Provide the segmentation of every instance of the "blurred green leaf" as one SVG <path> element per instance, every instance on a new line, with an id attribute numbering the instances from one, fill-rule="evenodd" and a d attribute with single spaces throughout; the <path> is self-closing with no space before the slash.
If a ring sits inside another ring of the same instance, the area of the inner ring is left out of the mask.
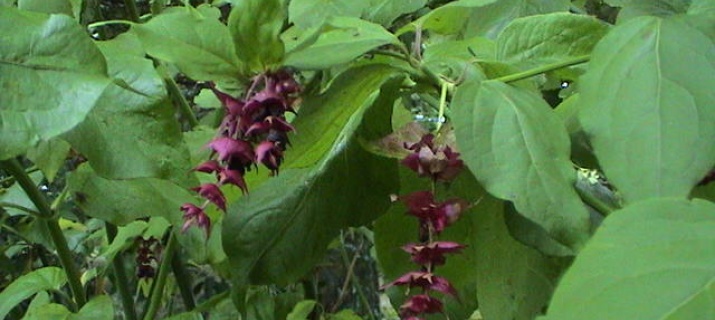
<path id="1" fill-rule="evenodd" d="M 283 0 L 243 0 L 235 3 L 228 19 L 228 27 L 232 36 L 238 58 L 253 72 L 261 72 L 281 64 L 285 51 L 284 45 L 279 36 L 287 14 Z"/>
<path id="2" fill-rule="evenodd" d="M 23 10 L 51 14 L 64 14 L 70 16 L 74 16 L 72 4 L 69 0 L 18 0 L 17 3 L 18 8 Z"/>
<path id="3" fill-rule="evenodd" d="M 662 17 L 679 14 L 687 12 L 692 0 L 605 0 L 604 2 L 611 6 L 617 7 L 621 7 L 618 16 L 618 23 L 623 22 L 630 19 L 641 16 L 660 16 Z"/>
<path id="4" fill-rule="evenodd" d="M 568 135 L 562 122 L 540 96 L 529 90 L 518 88 L 496 81 L 464 83 L 459 87 L 452 104 L 456 138 L 465 163 L 489 192 L 498 198 L 513 201 L 518 212 L 540 225 L 558 242 L 576 251 L 588 240 L 590 226 L 587 211 L 573 188 L 576 175 L 570 160 L 570 143 Z"/>
<path id="5" fill-rule="evenodd" d="M 307 300 L 297 303 L 291 312 L 287 317 L 286 320 L 306 320 L 315 307 L 317 302 L 314 300 Z"/>
<path id="6" fill-rule="evenodd" d="M 114 309 L 111 297 L 107 295 L 99 295 L 88 301 L 86 305 L 82 307 L 78 313 L 72 313 L 63 305 L 51 303 L 46 304 L 29 309 L 22 320 L 82 320 L 86 319 L 99 320 L 109 320 L 114 319 Z"/>
<path id="7" fill-rule="evenodd" d="M 641 17 L 614 28 L 595 49 L 588 70 L 580 85 L 582 109 L 579 120 L 589 136 L 600 164 L 608 180 L 616 186 L 626 202 L 632 202 L 653 197 L 674 196 L 686 196 L 694 185 L 712 168 L 715 161 L 715 145 L 711 144 L 715 137 L 715 93 L 712 89 L 715 85 L 715 45 L 708 37 L 681 21 L 651 17 Z"/>
<path id="8" fill-rule="evenodd" d="M 66 15 L 52 15 L 23 11 L 8 7 L 0 10 L 0 75 L 0 86 L 4 93 L 0 97 L 0 159 L 5 159 L 22 154 L 40 142 L 49 140 L 71 129 L 83 120 L 95 105 L 110 81 L 106 74 L 105 60 L 80 25 Z"/>
<path id="9" fill-rule="evenodd" d="M 71 147 L 69 143 L 59 138 L 54 138 L 48 141 L 42 141 L 36 146 L 28 150 L 27 157 L 39 168 L 50 183 L 53 181 L 57 173 L 62 167 L 69 152 Z"/>
<path id="10" fill-rule="evenodd" d="M 303 69 L 323 69 L 349 62 L 372 49 L 388 44 L 399 44 L 399 40 L 392 34 L 379 25 L 355 18 L 341 17 L 336 17 L 329 20 L 328 24 L 329 28 L 318 37 L 316 41 L 309 46 L 289 52 L 286 58 L 285 64 Z"/>
<path id="11" fill-rule="evenodd" d="M 365 10 L 371 6 L 371 1 L 339 0 L 323 0 L 319 1 L 311 0 L 291 0 L 288 9 L 290 19 L 298 28 L 307 29 L 311 27 L 318 26 L 325 22 L 327 18 L 338 17 L 350 17 L 359 18 Z"/>
<path id="12" fill-rule="evenodd" d="M 63 270 L 57 267 L 45 267 L 33 271 L 22 276 L 16 279 L 0 293 L 0 318 L 4 319 L 11 310 L 22 301 L 39 292 L 49 290 L 59 290 L 66 282 L 66 276 Z"/>
<path id="13" fill-rule="evenodd" d="M 449 3 L 434 10 L 400 29 L 397 33 L 399 35 L 419 28 L 440 34 L 453 35 L 458 35 L 465 38 L 480 36 L 490 38 L 496 38 L 500 31 L 513 20 L 519 17 L 563 11 L 568 11 L 571 2 L 567 0 L 460 0 Z"/>
<path id="14" fill-rule="evenodd" d="M 611 214 L 582 251 L 561 280 L 550 305 L 547 319 L 667 319 L 710 319 L 715 317 L 715 285 L 715 206 L 710 201 L 662 198 L 639 202 Z"/>
<path id="15" fill-rule="evenodd" d="M 235 81 L 241 73 L 242 69 L 228 28 L 218 20 L 206 15 L 199 10 L 189 7 L 171 7 L 166 9 L 159 15 L 154 17 L 146 23 L 133 25 L 132 30 L 138 37 L 149 55 L 174 64 L 185 74 L 195 80 L 210 81 Z"/>
<path id="16" fill-rule="evenodd" d="M 404 14 L 413 12 L 423 7 L 427 4 L 427 0 L 403 0 L 399 1 L 391 0 L 371 0 L 369 1 L 363 1 L 369 5 L 365 8 L 365 19 L 382 25 L 386 27 L 390 26 L 394 20 Z"/>

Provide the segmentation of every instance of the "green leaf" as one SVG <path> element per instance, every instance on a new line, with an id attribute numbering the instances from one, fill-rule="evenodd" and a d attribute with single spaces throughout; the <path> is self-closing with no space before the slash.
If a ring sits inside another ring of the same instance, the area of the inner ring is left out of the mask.
<path id="1" fill-rule="evenodd" d="M 333 17 L 350 17 L 359 18 L 365 10 L 371 6 L 371 1 L 339 0 L 322 0 L 318 1 L 312 0 L 291 0 L 288 9 L 290 21 L 294 23 L 298 28 L 305 29 L 320 25 L 326 21 L 326 19 Z"/>
<path id="2" fill-rule="evenodd" d="M 451 2 L 432 11 L 428 14 L 400 29 L 397 33 L 399 35 L 409 31 L 413 31 L 417 28 L 447 35 L 457 35 L 467 38 L 478 36 L 495 38 L 508 23 L 516 18 L 527 16 L 568 10 L 571 2 L 567 0 L 460 0 Z"/>
<path id="3" fill-rule="evenodd" d="M 458 146 L 468 167 L 491 194 L 499 198 L 512 201 L 520 213 L 543 227 L 556 241 L 575 250 L 582 246 L 589 234 L 588 213 L 573 188 L 576 175 L 569 160 L 570 141 L 563 123 L 540 96 L 532 91 L 515 87 L 496 81 L 466 83 L 460 86 L 453 100 L 453 118 Z"/>
<path id="4" fill-rule="evenodd" d="M 444 230 L 439 239 L 445 241 L 452 241 L 467 245 L 461 253 L 448 256 L 446 265 L 437 268 L 436 274 L 448 278 L 459 294 L 461 302 L 448 297 L 444 299 L 446 312 L 451 319 L 467 319 L 478 306 L 476 297 L 479 292 L 476 266 L 480 263 L 475 231 L 479 228 L 480 217 L 494 206 L 501 206 L 501 202 L 487 195 L 471 174 L 465 169 L 448 188 L 441 188 L 436 191 L 440 199 L 459 197 L 475 205 L 464 212 L 454 224 Z M 390 282 L 408 272 L 419 268 L 410 260 L 410 256 L 401 249 L 404 244 L 416 242 L 419 228 L 417 218 L 406 214 L 407 210 L 403 203 L 393 203 L 388 212 L 376 220 L 374 228 L 375 246 L 380 267 L 385 276 L 385 281 Z M 419 178 L 417 174 L 401 165 L 400 170 L 400 196 L 418 191 L 431 189 L 428 179 Z M 403 287 L 393 287 L 387 292 L 393 305 L 398 309 L 407 297 Z"/>
<path id="5" fill-rule="evenodd" d="M 283 43 L 279 37 L 287 13 L 283 0 L 244 0 L 237 2 L 234 6 L 228 19 L 228 24 L 233 40 L 238 58 L 253 72 L 260 72 L 280 64 L 283 60 L 285 51 Z"/>
<path id="6" fill-rule="evenodd" d="M 30 199 L 27 194 L 18 183 L 14 183 L 14 184 L 0 193 L 0 207 L 3 207 L 9 216 L 20 215 L 27 215 L 29 213 L 18 208 L 6 207 L 8 203 L 14 206 L 19 206 L 33 211 L 34 212 L 39 212 L 35 205 Z M 29 174 L 32 181 L 37 185 L 39 185 L 43 179 L 43 174 L 40 172 L 33 172 Z"/>
<path id="7" fill-rule="evenodd" d="M 164 217 L 173 222 L 181 219 L 179 208 L 184 203 L 193 201 L 193 197 L 188 190 L 169 181 L 153 178 L 145 178 L 125 180 L 110 180 L 100 177 L 88 165 L 82 165 L 68 178 L 69 190 L 80 195 L 75 198 L 78 204 L 89 215 L 106 221 L 119 226 L 125 225 L 137 219 L 152 216 L 159 216 Z"/>
<path id="8" fill-rule="evenodd" d="M 122 45 L 134 43 L 134 39 L 128 37 L 123 39 L 101 42 L 99 46 L 106 56 L 110 75 L 119 81 L 105 91 L 96 107 L 83 123 L 64 136 L 75 148 L 87 157 L 92 168 L 103 177 L 113 179 L 127 179 L 149 177 L 168 179 L 186 187 L 194 186 L 197 182 L 193 174 L 188 174 L 191 168 L 188 150 L 182 140 L 181 128 L 175 118 L 175 110 L 168 99 L 163 80 L 156 72 L 151 61 L 144 58 L 142 54 Z"/>
<path id="9" fill-rule="evenodd" d="M 549 308 L 548 319 L 665 319 L 710 319 L 715 317 L 715 285 L 715 205 L 710 201 L 661 198 L 635 203 L 611 214 L 582 251 L 560 282 Z"/>
<path id="10" fill-rule="evenodd" d="M 630 19 L 641 16 L 657 16 L 664 17 L 683 13 L 687 12 L 692 0 L 605 0 L 604 2 L 612 6 L 621 8 L 618 14 L 618 23 L 623 22 Z"/>
<path id="11" fill-rule="evenodd" d="M 713 42 L 700 32 L 679 20 L 645 17 L 636 19 L 617 27 L 602 40 L 594 51 L 589 68 L 581 83 L 581 101 L 584 106 L 579 118 L 590 138 L 597 157 L 607 177 L 619 190 L 626 203 L 653 197 L 674 196 L 686 196 L 694 185 L 710 170 L 715 162 L 715 146 L 711 143 L 715 137 L 715 93 L 712 89 L 715 85 L 715 54 Z"/>
<path id="12" fill-rule="evenodd" d="M 59 304 L 49 303 L 31 308 L 29 308 L 23 319 L 24 320 L 73 320 L 94 319 L 99 320 L 104 319 L 109 320 L 114 319 L 114 309 L 112 299 L 107 295 L 101 295 L 93 298 L 76 314 L 72 313 L 64 306 Z M 33 304 L 36 302 L 33 299 Z"/>
<path id="13" fill-rule="evenodd" d="M 399 44 L 399 40 L 392 34 L 380 26 L 357 18 L 335 17 L 328 22 L 329 27 L 311 46 L 290 52 L 286 58 L 285 64 L 303 69 L 323 69 L 349 62 L 372 49 L 388 44 Z"/>
<path id="14" fill-rule="evenodd" d="M 715 2 L 708 0 L 692 0 L 692 2 L 688 9 L 687 13 L 692 15 L 699 14 L 708 14 L 712 15 L 715 14 Z"/>
<path id="15" fill-rule="evenodd" d="M 49 182 L 53 181 L 56 174 L 63 165 L 71 147 L 66 141 L 58 138 L 55 138 L 48 141 L 42 141 L 36 146 L 28 151 L 27 156 L 43 173 Z"/>
<path id="16" fill-rule="evenodd" d="M 365 19 L 382 25 L 386 27 L 390 26 L 394 20 L 404 14 L 413 12 L 425 6 L 427 2 L 426 0 L 403 0 L 399 1 L 391 0 L 372 0 L 363 2 L 369 4 L 365 9 Z M 352 1 L 356 3 L 360 1 Z"/>
<path id="17" fill-rule="evenodd" d="M 293 309 L 286 319 L 289 320 L 306 320 L 315 307 L 317 303 L 315 300 L 307 300 L 297 303 Z"/>
<path id="18" fill-rule="evenodd" d="M 329 243 L 344 227 L 366 224 L 389 207 L 389 196 L 396 188 L 396 169 L 394 161 L 376 156 L 362 149 L 357 136 L 369 140 L 388 133 L 390 129 L 389 113 L 403 75 L 388 66 L 373 65 L 350 70 L 338 77 L 323 96 L 306 97 L 294 124 L 298 132 L 286 154 L 286 160 L 279 175 L 252 189 L 251 193 L 230 206 L 223 225 L 223 245 L 232 268 L 234 286 L 239 293 L 233 300 L 244 313 L 244 296 L 240 293 L 249 284 L 286 284 L 295 281 L 313 267 L 323 256 Z M 256 186 L 258 181 L 248 181 L 249 186 Z"/>
<path id="19" fill-rule="evenodd" d="M 69 0 L 18 0 L 17 4 L 19 9 L 29 11 L 33 11 L 42 13 L 53 14 L 64 14 L 69 16 L 73 16 L 73 10 L 72 5 Z"/>
<path id="20" fill-rule="evenodd" d="M 26 274 L 16 279 L 0 293 L 0 318 L 4 319 L 14 306 L 38 292 L 48 290 L 59 290 L 66 282 L 66 277 L 64 272 L 61 268 L 53 267 L 45 267 Z"/>
<path id="21" fill-rule="evenodd" d="M 0 97 L 0 159 L 6 159 L 23 153 L 43 140 L 47 141 L 71 129 L 83 120 L 96 103 L 99 97 L 110 82 L 106 75 L 106 67 L 104 59 L 81 26 L 65 15 L 49 15 L 19 10 L 10 7 L 0 10 L 0 38 L 3 42 L 0 46 L 0 87 L 4 93 Z"/>
<path id="22" fill-rule="evenodd" d="M 487 205 L 476 212 L 472 241 L 477 278 L 477 299 L 479 303 L 479 309 L 484 319 L 506 320 L 517 319 L 532 319 L 541 314 L 548 304 L 558 279 L 570 260 L 563 258 L 550 258 L 533 249 L 523 245 L 512 238 L 505 224 L 504 207 L 501 203 L 490 200 L 491 205 Z"/>
<path id="23" fill-rule="evenodd" d="M 160 15 L 156 16 L 146 23 L 133 25 L 132 30 L 138 37 L 149 55 L 174 64 L 184 73 L 195 80 L 212 81 L 235 81 L 241 71 L 241 65 L 237 57 L 228 27 L 198 10 L 190 7 L 172 7 L 164 10 Z"/>
<path id="24" fill-rule="evenodd" d="M 496 53 L 497 59 L 512 62 L 528 61 L 533 64 L 537 63 L 552 62 L 584 55 L 590 54 L 594 46 L 609 30 L 609 26 L 593 17 L 560 12 L 550 14 L 530 16 L 513 20 L 499 35 L 496 42 L 497 48 Z"/>
<path id="25" fill-rule="evenodd" d="M 475 37 L 473 38 L 456 41 L 446 41 L 427 46 L 423 55 L 423 65 L 431 70 L 435 73 L 454 79 L 461 79 L 461 81 L 476 79 L 484 80 L 486 77 L 481 70 L 476 65 L 476 61 L 482 59 L 494 59 L 494 50 L 495 46 L 494 41 L 481 37 Z"/>

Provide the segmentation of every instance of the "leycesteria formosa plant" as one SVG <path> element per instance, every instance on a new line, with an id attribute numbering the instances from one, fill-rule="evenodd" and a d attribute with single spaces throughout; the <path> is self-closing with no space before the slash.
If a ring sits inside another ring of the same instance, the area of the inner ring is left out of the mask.
<path id="1" fill-rule="evenodd" d="M 468 206 L 466 201 L 456 198 L 440 202 L 435 199 L 434 186 L 431 191 L 419 191 L 403 196 L 393 196 L 393 200 L 401 200 L 408 209 L 407 213 L 419 219 L 418 242 L 405 245 L 401 248 L 411 255 L 411 260 L 420 267 L 419 271 L 411 271 L 386 284 L 383 289 L 394 286 L 405 286 L 409 289 L 416 287 L 421 289 L 421 293 L 411 296 L 400 308 L 401 319 L 418 320 L 422 314 L 443 313 L 443 303 L 439 298 L 429 294 L 431 290 L 459 299 L 457 292 L 448 280 L 435 274 L 436 267 L 444 265 L 446 261 L 445 254 L 458 253 L 466 246 L 455 242 L 436 240 L 446 227 L 454 223 Z M 431 178 L 433 187 L 436 183 L 449 183 L 459 174 L 463 167 L 463 162 L 459 158 L 459 153 L 454 151 L 448 146 L 437 146 L 431 133 L 423 136 L 419 142 L 403 146 L 412 152 L 402 160 L 402 164 L 414 171 L 421 177 Z"/>
<path id="2" fill-rule="evenodd" d="M 284 70 L 273 72 L 266 72 L 255 77 L 243 98 L 239 98 L 218 90 L 214 84 L 209 85 L 224 107 L 225 115 L 219 128 L 217 136 L 205 146 L 212 151 L 209 159 L 195 167 L 195 171 L 216 175 L 216 183 L 206 183 L 192 189 L 206 200 L 200 207 L 188 202 L 182 205 L 181 209 L 184 213 L 184 224 L 181 231 L 185 231 L 194 224 L 205 231 L 207 239 L 211 232 L 211 224 L 210 219 L 204 210 L 210 202 L 222 211 L 226 212 L 226 199 L 220 187 L 224 185 L 232 185 L 241 189 L 244 194 L 249 191 L 244 178 L 245 173 L 260 163 L 269 169 L 273 175 L 278 174 L 284 152 L 289 144 L 288 133 L 295 130 L 284 117 L 286 112 L 296 113 L 293 106 L 296 101 L 296 95 L 301 91 L 298 83 L 290 73 Z"/>

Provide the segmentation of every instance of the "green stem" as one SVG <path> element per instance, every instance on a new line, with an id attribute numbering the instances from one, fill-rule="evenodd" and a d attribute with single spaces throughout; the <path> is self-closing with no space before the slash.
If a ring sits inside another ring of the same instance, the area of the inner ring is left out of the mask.
<path id="1" fill-rule="evenodd" d="M 36 211 L 13 203 L 4 202 L 0 202 L 0 208 L 10 208 L 22 211 L 32 215 L 36 217 L 40 217 L 40 213 Z"/>
<path id="2" fill-rule="evenodd" d="M 129 19 L 135 22 L 140 22 L 139 17 L 138 10 L 136 5 L 135 0 L 124 0 L 125 8 L 126 6 L 127 14 Z"/>
<path id="3" fill-rule="evenodd" d="M 164 294 L 164 289 L 169 272 L 171 268 L 171 262 L 174 255 L 177 240 L 172 230 L 170 230 L 169 240 L 165 249 L 157 278 L 155 279 L 156 283 L 151 293 L 149 305 L 143 319 L 146 320 L 151 320 L 155 319 L 161 303 L 162 298 Z"/>
<path id="4" fill-rule="evenodd" d="M 87 26 L 88 29 L 97 28 L 102 26 L 115 24 L 134 25 L 134 22 L 126 20 L 106 20 L 98 22 L 92 23 Z"/>
<path id="5" fill-rule="evenodd" d="M 362 245 L 354 254 L 352 262 L 350 260 L 345 249 L 345 241 L 344 236 L 341 232 L 341 255 L 344 265 L 348 267 L 347 275 L 350 281 L 355 288 L 361 301 L 369 316 L 372 320 L 376 319 L 373 313 L 369 302 L 366 297 L 358 280 L 355 276 L 354 271 L 354 267 L 361 250 Z"/>
<path id="6" fill-rule="evenodd" d="M 170 96 L 179 109 L 179 111 L 184 118 L 188 120 L 191 128 L 193 128 L 199 125 L 199 122 L 189 104 L 182 94 L 180 89 L 177 84 L 172 77 L 171 77 L 163 66 L 156 69 L 161 73 L 167 85 L 167 87 Z"/>
<path id="7" fill-rule="evenodd" d="M 447 89 L 449 84 L 445 81 L 446 82 L 442 82 L 440 97 L 439 104 L 438 115 L 436 128 L 435 132 L 439 132 L 444 122 L 444 117 L 447 101 Z"/>
<path id="8" fill-rule="evenodd" d="M 14 183 L 15 181 L 15 177 L 13 176 L 9 176 L 0 180 L 0 185 L 3 185 L 7 183 Z M 40 169 L 35 166 L 33 166 L 26 170 L 26 172 L 28 175 L 35 172 L 40 171 L 38 170 Z"/>
<path id="9" fill-rule="evenodd" d="M 571 59 L 556 63 L 543 66 L 517 73 L 493 79 L 507 83 L 513 82 L 529 78 L 540 74 L 570 66 L 584 63 L 589 61 L 591 55 L 583 55 Z"/>
<path id="10" fill-rule="evenodd" d="M 112 264 L 117 286 L 122 302 L 127 320 L 136 320 L 138 319 L 135 312 L 134 300 L 129 290 L 129 284 L 126 269 L 122 257 L 122 252 L 118 252 L 112 261 Z M 109 244 L 116 238 L 117 232 L 117 227 L 114 225 L 109 223 L 105 223 Z"/>
<path id="11" fill-rule="evenodd" d="M 615 210 L 615 209 L 606 203 L 601 200 L 591 193 L 580 188 L 577 187 L 575 188 L 578 194 L 582 201 L 593 208 L 604 216 L 608 216 L 611 212 Z"/>
<path id="12" fill-rule="evenodd" d="M 185 265 L 181 259 L 178 251 L 176 251 L 171 264 L 173 273 L 179 288 L 182 299 L 187 310 L 188 311 L 195 309 L 195 301 L 192 292 L 191 278 L 186 269 Z"/>
<path id="13" fill-rule="evenodd" d="M 0 165 L 9 173 L 14 176 L 17 182 L 25 192 L 29 198 L 37 208 L 40 216 L 44 221 L 50 234 L 52 240 L 55 246 L 62 266 L 66 274 L 74 300 L 79 310 L 86 302 L 85 292 L 80 280 L 80 274 L 78 268 L 74 263 L 71 251 L 59 225 L 58 220 L 54 215 L 47 200 L 37 187 L 18 160 L 13 158 L 0 162 Z"/>

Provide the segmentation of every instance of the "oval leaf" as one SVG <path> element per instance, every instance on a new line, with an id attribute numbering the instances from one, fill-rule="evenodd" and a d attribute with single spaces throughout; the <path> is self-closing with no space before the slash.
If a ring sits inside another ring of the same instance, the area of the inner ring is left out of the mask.
<path id="1" fill-rule="evenodd" d="M 664 319 L 712 319 L 715 315 L 715 255 L 715 205 L 709 201 L 677 199 L 654 199 L 641 202 L 612 213 L 582 251 L 560 282 L 549 309 L 548 319 Z"/>
<path id="2" fill-rule="evenodd" d="M 228 28 L 212 16 L 205 15 L 199 10 L 189 7 L 173 7 L 166 10 L 146 23 L 133 25 L 132 30 L 139 38 L 148 54 L 157 58 L 174 64 L 184 73 L 195 80 L 214 81 L 222 80 L 231 81 L 235 80 L 241 72 L 240 63 L 237 58 L 235 49 Z"/>
<path id="3" fill-rule="evenodd" d="M 71 129 L 83 120 L 97 102 L 104 89 L 111 83 L 106 74 L 105 60 L 81 26 L 66 15 L 52 15 L 23 11 L 8 7 L 0 9 L 0 88 L 4 89 L 0 97 L 0 159 L 6 159 L 26 152 L 28 148 L 35 146 L 41 141 L 46 141 Z"/>
<path id="4" fill-rule="evenodd" d="M 589 54 L 598 41 L 606 34 L 609 28 L 606 24 L 592 17 L 567 13 L 553 13 L 542 15 L 538 15 L 515 19 L 500 33 L 497 39 L 497 59 L 515 62 L 536 59 L 550 61 Z"/>
<path id="5" fill-rule="evenodd" d="M 580 120 L 591 141 L 600 164 L 609 180 L 618 188 L 627 203 L 652 197 L 673 196 L 686 196 L 692 188 L 715 164 L 715 103 L 715 49 L 713 42 L 697 30 L 678 20 L 643 17 L 635 19 L 616 28 L 604 38 L 594 51 L 588 70 L 581 83 L 581 99 L 583 106 Z"/>
<path id="6" fill-rule="evenodd" d="M 283 0 L 242 0 L 235 3 L 228 20 L 228 24 L 239 59 L 253 72 L 259 72 L 280 63 L 284 56 L 284 46 L 279 36 L 286 18 L 286 9 Z"/>
<path id="7" fill-rule="evenodd" d="M 322 69 L 349 62 L 362 54 L 380 46 L 388 44 L 398 44 L 399 40 L 392 34 L 379 25 L 355 18 L 341 17 L 334 17 L 328 24 L 331 28 L 325 28 L 325 32 L 319 36 L 315 42 L 309 46 L 289 53 L 284 64 L 303 69 Z"/>
<path id="8" fill-rule="evenodd" d="M 481 82 L 466 83 L 458 89 L 453 102 L 455 131 L 458 145 L 463 154 L 465 163 L 490 193 L 499 198 L 512 201 L 520 213 L 540 225 L 557 241 L 573 249 L 579 248 L 589 236 L 589 215 L 573 188 L 576 175 L 569 160 L 570 144 L 568 135 L 562 122 L 541 97 L 525 89 L 518 88 L 496 81 Z"/>
<path id="9" fill-rule="evenodd" d="M 339 16 L 344 17 L 350 17 L 359 18 L 363 12 L 371 5 L 370 1 L 338 0 L 323 0 L 319 1 L 311 0 L 291 0 L 288 8 L 290 19 L 296 26 L 302 29 L 307 29 L 322 24 L 328 18 Z"/>
<path id="10" fill-rule="evenodd" d="M 6 315 L 12 310 L 14 306 L 38 292 L 49 290 L 59 290 L 66 282 L 66 277 L 64 272 L 61 268 L 55 267 L 45 267 L 31 272 L 16 279 L 0 293 L 0 318 L 5 319 Z"/>

